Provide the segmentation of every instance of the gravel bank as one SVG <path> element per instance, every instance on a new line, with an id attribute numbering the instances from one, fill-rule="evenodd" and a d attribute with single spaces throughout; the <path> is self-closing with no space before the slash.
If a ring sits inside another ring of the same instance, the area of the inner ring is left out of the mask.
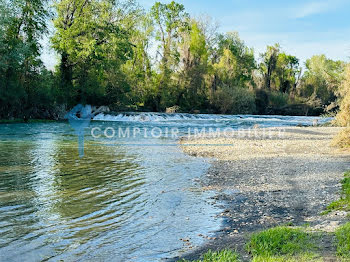
<path id="1" fill-rule="evenodd" d="M 319 216 L 328 204 L 339 197 L 340 185 L 344 172 L 350 169 L 350 152 L 344 151 L 334 148 L 330 145 L 332 137 L 339 132 L 342 128 L 326 127 L 296 127 L 294 128 L 285 128 L 258 129 L 237 132 L 231 137 L 213 137 L 218 134 L 207 135 L 201 138 L 186 138 L 181 141 L 182 148 L 187 154 L 197 156 L 210 157 L 212 165 L 209 171 L 203 178 L 201 182 L 204 190 L 215 190 L 217 203 L 223 205 L 225 211 L 221 214 L 225 219 L 226 223 L 216 239 L 187 256 L 187 258 L 196 258 L 202 253 L 209 249 L 215 250 L 230 247 L 240 251 L 244 255 L 244 244 L 247 237 L 247 233 L 282 224 L 291 223 L 295 225 L 311 224 L 310 229 L 325 232 L 332 232 L 338 224 L 343 223 L 347 214 L 343 212 L 335 212 L 326 216 Z M 322 245 L 326 256 L 333 253 L 332 241 L 325 238 Z"/>

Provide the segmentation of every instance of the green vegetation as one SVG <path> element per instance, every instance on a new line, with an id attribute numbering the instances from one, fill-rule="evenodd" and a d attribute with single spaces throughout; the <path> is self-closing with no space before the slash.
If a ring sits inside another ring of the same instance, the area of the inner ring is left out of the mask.
<path id="1" fill-rule="evenodd" d="M 192 262 L 240 262 L 239 257 L 235 252 L 228 250 L 222 250 L 224 251 L 216 252 L 208 251 L 207 253 L 203 255 L 203 259 L 195 261 Z M 186 260 L 181 261 L 184 262 L 186 262 Z"/>
<path id="2" fill-rule="evenodd" d="M 300 229 L 291 228 L 287 227 L 276 227 L 253 235 L 250 241 L 247 245 L 247 249 L 249 253 L 256 257 L 266 258 L 280 256 L 291 256 L 298 255 L 302 254 L 308 250 L 313 247 L 311 241 L 311 237 L 306 233 Z"/>
<path id="3" fill-rule="evenodd" d="M 249 242 L 246 246 L 246 249 L 252 257 L 252 262 L 294 262 L 323 261 L 318 255 L 312 252 L 317 247 L 314 243 L 315 237 L 305 232 L 300 228 L 293 228 L 285 226 L 279 226 L 281 227 L 272 228 L 252 235 Z M 222 262 L 231 261 L 241 261 L 236 253 L 229 250 L 225 250 L 220 252 L 214 252 L 210 251 L 204 255 L 202 260 L 197 260 L 197 262 L 203 261 L 204 262 L 213 262 L 218 261 Z M 342 245 L 347 242 L 342 239 Z"/>
<path id="4" fill-rule="evenodd" d="M 323 262 L 323 259 L 319 258 L 318 256 L 311 253 L 309 254 L 304 254 L 296 256 L 276 256 L 270 257 L 258 256 L 253 258 L 252 262 L 311 262 Z"/>
<path id="5" fill-rule="evenodd" d="M 350 260 L 350 223 L 347 223 L 336 231 L 337 245 L 337 255 L 345 260 L 345 259 Z"/>
<path id="6" fill-rule="evenodd" d="M 317 114 L 336 111 L 341 100 L 341 112 L 337 118 L 344 125 L 349 122 L 348 80 L 342 82 L 345 62 L 328 60 L 324 55 L 315 56 L 307 60 L 304 73 L 297 57 L 283 52 L 279 45 L 268 46 L 265 52 L 256 59 L 252 48 L 247 47 L 236 32 L 220 33 L 216 25 L 208 19 L 195 19 L 187 13 L 184 6 L 173 1 L 167 4 L 156 2 L 150 10 L 145 10 L 134 0 L 79 0 L 75 1 L 63 0 L 0 0 L 0 119 L 25 118 L 58 118 L 61 112 L 78 103 L 87 103 L 95 105 L 107 105 L 113 110 L 165 111 L 171 107 L 183 112 L 223 113 L 236 114 Z M 44 35 L 49 36 L 52 47 L 58 55 L 58 66 L 52 71 L 47 70 L 41 60 L 42 49 L 41 40 Z M 54 31 L 48 35 L 48 22 L 53 19 Z"/>
<path id="7" fill-rule="evenodd" d="M 345 210 L 350 211 L 350 172 L 348 172 L 344 174 L 345 178 L 341 181 L 342 185 L 341 198 L 338 200 L 333 202 L 328 206 L 326 211 L 323 213 L 326 214 L 334 210 Z"/>
<path id="8" fill-rule="evenodd" d="M 255 257 L 250 261 L 255 262 L 311 262 L 309 261 L 316 262 L 320 262 L 324 261 L 317 256 L 313 254 L 301 254 L 303 255 L 293 256 L 270 256 L 272 257 L 258 256 Z M 203 259 L 192 261 L 195 262 L 240 262 L 239 256 L 234 252 L 229 250 L 223 250 L 225 251 L 215 252 L 209 251 L 209 252 L 203 255 Z M 182 260 L 182 262 L 187 262 L 186 260 Z"/>

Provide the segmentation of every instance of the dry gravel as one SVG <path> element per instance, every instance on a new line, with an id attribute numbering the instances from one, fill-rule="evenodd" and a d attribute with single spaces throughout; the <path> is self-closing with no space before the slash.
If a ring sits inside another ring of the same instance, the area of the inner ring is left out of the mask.
<path id="1" fill-rule="evenodd" d="M 339 197 L 340 187 L 340 182 L 345 171 L 350 170 L 350 152 L 337 149 L 331 146 L 332 137 L 339 132 L 342 128 L 326 127 L 292 127 L 285 129 L 281 128 L 259 129 L 237 132 L 231 137 L 219 137 L 213 138 L 214 134 L 199 138 L 195 137 L 187 138 L 181 141 L 182 148 L 187 154 L 197 156 L 210 157 L 212 165 L 209 171 L 203 178 L 201 182 L 204 190 L 217 190 L 216 202 L 223 205 L 224 211 L 221 215 L 226 221 L 218 238 L 187 257 L 194 258 L 207 249 L 219 249 L 230 247 L 241 251 L 248 233 L 281 224 L 290 223 L 296 225 L 311 224 L 310 230 L 332 232 L 340 224 L 345 222 L 347 214 L 343 212 L 334 212 L 326 216 L 319 215 L 328 204 Z M 330 241 L 325 239 L 324 243 L 328 243 L 329 247 L 324 246 L 324 252 L 334 253 L 334 251 Z"/>

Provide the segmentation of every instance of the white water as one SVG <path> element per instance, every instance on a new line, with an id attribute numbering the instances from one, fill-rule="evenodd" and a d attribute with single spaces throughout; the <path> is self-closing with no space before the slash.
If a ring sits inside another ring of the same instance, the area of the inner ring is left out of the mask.
<path id="1" fill-rule="evenodd" d="M 316 123 L 320 124 L 328 122 L 332 120 L 332 118 L 311 117 L 295 116 L 288 116 L 246 115 L 224 115 L 202 114 L 185 114 L 177 113 L 173 114 L 157 113 L 120 113 L 115 115 L 109 114 L 105 114 L 101 113 L 94 117 L 93 120 L 98 121 L 127 122 L 157 122 L 190 121 L 214 121 L 219 123 L 222 122 L 238 122 L 244 125 L 248 123 L 253 124 L 266 124 L 266 126 L 291 125 L 312 125 Z"/>

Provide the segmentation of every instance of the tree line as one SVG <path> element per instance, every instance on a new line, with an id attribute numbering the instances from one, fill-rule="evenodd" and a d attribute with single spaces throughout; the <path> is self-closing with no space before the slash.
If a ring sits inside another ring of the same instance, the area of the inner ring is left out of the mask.
<path id="1" fill-rule="evenodd" d="M 217 25 L 208 17 L 195 18 L 189 15 L 182 4 L 172 2 L 168 4 L 157 2 L 147 11 L 134 0 L 0 0 L 0 118 L 56 118 L 60 110 L 65 110 L 79 103 L 108 106 L 115 111 L 172 111 L 200 113 L 245 114 L 288 114 L 313 115 L 337 111 L 346 94 L 343 82 L 349 75 L 346 62 L 329 60 L 325 55 L 312 56 L 303 66 L 297 57 L 284 52 L 280 45 L 267 46 L 266 51 L 256 57 L 252 48 L 248 47 L 236 32 L 221 33 Z M 44 35 L 49 36 L 52 49 L 56 51 L 59 61 L 55 70 L 48 70 L 41 61 L 42 41 Z"/>

